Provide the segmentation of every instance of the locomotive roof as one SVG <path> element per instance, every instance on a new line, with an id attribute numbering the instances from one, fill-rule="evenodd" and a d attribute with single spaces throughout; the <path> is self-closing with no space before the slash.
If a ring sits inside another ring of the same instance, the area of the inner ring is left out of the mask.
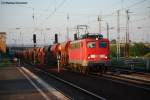
<path id="1" fill-rule="evenodd" d="M 86 38 L 82 39 L 76 40 L 70 42 L 70 44 L 79 43 L 77 42 L 86 41 L 93 41 L 97 39 L 95 38 Z M 105 41 L 110 41 L 106 38 L 102 38 L 98 40 Z"/>
<path id="2" fill-rule="evenodd" d="M 102 34 L 94 33 L 87 33 L 82 35 L 81 34 L 81 39 L 90 38 L 100 38 L 98 39 L 103 38 L 103 35 Z"/>

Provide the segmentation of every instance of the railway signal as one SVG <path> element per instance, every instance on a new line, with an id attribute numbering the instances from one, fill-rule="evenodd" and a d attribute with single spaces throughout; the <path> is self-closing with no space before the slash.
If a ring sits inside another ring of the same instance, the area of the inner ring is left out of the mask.
<path id="1" fill-rule="evenodd" d="M 33 43 L 36 43 L 36 34 L 33 34 Z"/>
<path id="2" fill-rule="evenodd" d="M 36 34 L 33 34 L 33 38 L 34 48 L 34 65 L 36 61 L 35 60 L 35 56 L 36 44 Z"/>
<path id="3" fill-rule="evenodd" d="M 58 43 L 58 34 L 55 34 L 55 39 L 54 43 Z"/>

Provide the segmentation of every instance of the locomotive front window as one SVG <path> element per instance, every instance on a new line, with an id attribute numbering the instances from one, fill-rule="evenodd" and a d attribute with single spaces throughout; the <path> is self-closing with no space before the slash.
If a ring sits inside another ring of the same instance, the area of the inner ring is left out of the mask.
<path id="1" fill-rule="evenodd" d="M 106 48 L 107 46 L 107 42 L 100 42 L 99 45 L 100 48 Z"/>
<path id="2" fill-rule="evenodd" d="M 96 42 L 88 42 L 87 45 L 88 48 L 95 48 L 96 46 Z"/>

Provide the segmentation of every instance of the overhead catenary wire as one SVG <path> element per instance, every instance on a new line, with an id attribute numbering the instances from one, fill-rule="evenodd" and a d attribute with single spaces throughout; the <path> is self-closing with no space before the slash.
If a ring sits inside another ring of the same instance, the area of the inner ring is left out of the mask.
<path id="1" fill-rule="evenodd" d="M 54 15 L 59 8 L 66 2 L 66 0 L 62 0 L 62 1 L 50 14 L 44 19 L 45 20 L 41 22 L 40 25 L 46 24 L 45 23 L 45 21 L 49 19 L 52 15 Z"/>
<path id="2" fill-rule="evenodd" d="M 37 24 L 37 27 L 40 27 L 40 25 L 44 26 L 45 25 L 47 20 L 56 13 L 59 8 L 66 2 L 66 0 L 62 0 L 58 5 L 59 6 L 55 6 L 54 10 L 49 14 L 48 15 L 46 18 L 45 17 L 43 21 L 40 22 L 42 23 Z M 34 32 L 36 31 L 35 29 Z"/>
<path id="3" fill-rule="evenodd" d="M 129 22 L 136 23 L 140 21 L 145 21 L 149 19 L 149 17 L 142 17 L 144 18 L 136 19 Z"/>
<path id="4" fill-rule="evenodd" d="M 119 10 L 124 10 L 135 7 L 136 6 L 140 4 L 145 2 L 146 1 L 148 0 L 140 0 L 142 1 L 135 2 L 135 3 L 124 8 L 118 9 Z M 109 14 L 100 15 L 106 18 L 105 19 L 107 18 L 105 17 L 112 16 L 118 16 L 113 14 L 115 13 L 113 12 Z M 127 16 L 125 15 L 120 15 L 123 16 Z M 94 19 L 93 22 L 96 22 Z M 94 15 L 92 16 L 96 16 L 98 15 Z M 123 3 L 123 2 L 124 1 L 120 2 Z M 90 23 L 92 23 L 91 21 Z M 122 5 L 123 7 L 123 4 Z"/>
<path id="5" fill-rule="evenodd" d="M 55 15 L 56 17 L 57 15 L 55 14 L 59 13 L 57 12 L 58 10 L 61 6 L 59 8 L 59 4 L 60 6 L 62 2 L 62 6 L 64 3 L 63 2 L 67 0 L 63 0 L 59 2 L 61 3 L 58 4 L 58 6 L 56 6 L 54 11 L 50 12 L 45 18 L 45 16 L 41 16 L 45 19 L 44 20 L 40 20 L 39 24 L 41 21 L 41 24 L 40 24 L 36 27 L 40 27 L 38 26 L 41 25 L 46 24 L 46 21 L 51 17 Z M 132 5 L 127 6 L 123 6 L 126 7 L 124 9 L 128 8 L 131 9 L 129 8 L 133 9 L 132 8 L 137 6 L 146 1 L 148 0 L 139 0 L 141 1 L 136 1 L 136 2 L 132 4 L 130 3 Z M 109 14 L 107 15 L 105 14 L 101 15 L 105 17 L 104 21 L 105 20 L 109 20 L 106 18 L 110 17 L 109 18 L 113 16 L 117 16 L 113 14 Z M 48 12 L 48 8 L 46 9 L 38 9 L 34 8 L 35 11 L 39 10 L 44 12 Z M 89 16 L 89 14 L 76 14 L 76 16 Z M 90 23 L 94 23 L 92 22 L 96 23 L 96 20 L 90 21 L 92 20 L 87 21 Z M 144 21 L 145 18 L 141 19 L 143 18 L 139 19 L 137 19 L 137 21 Z M 33 7 L 27 7 L 25 8 L 33 9 Z M 95 14 L 91 14 L 91 16 L 98 16 Z M 134 18 L 133 22 L 136 22 L 136 18 L 135 20 Z M 121 1 L 119 0 L 118 1 L 117 3 Z M 69 15 L 72 16 L 72 14 Z M 36 16 L 37 15 L 33 16 L 36 17 Z M 74 14 L 73 18 L 75 16 Z M 129 21 L 132 22 L 132 20 Z M 59 25 L 54 25 L 57 26 Z M 66 15 L 65 13 L 64 15 Z M 125 3 L 125 0 L 124 1 Z M 62 15 L 63 17 L 63 14 Z"/>
<path id="6" fill-rule="evenodd" d="M 143 3 L 148 0 L 142 0 L 140 1 L 139 1 L 133 4 L 126 7 L 127 8 L 131 8 Z"/>
<path id="7" fill-rule="evenodd" d="M 64 2 L 67 0 L 64 0 L 59 4 L 58 8 L 55 9 L 51 14 L 49 14 L 49 16 L 45 18 L 45 21 L 43 21 L 43 23 L 41 23 L 40 25 L 43 25 L 44 22 L 47 20 L 48 18 L 55 14 L 56 11 L 59 7 L 61 7 L 61 5 L 63 5 Z M 111 15 L 102 15 L 106 17 L 106 16 L 115 16 L 111 14 Z M 89 16 L 89 14 L 82 14 L 82 15 L 86 15 Z M 94 15 L 91 14 L 91 16 L 97 16 L 96 14 Z M 79 15 L 76 15 L 76 16 L 79 16 Z M 81 15 L 81 14 L 80 14 Z"/>

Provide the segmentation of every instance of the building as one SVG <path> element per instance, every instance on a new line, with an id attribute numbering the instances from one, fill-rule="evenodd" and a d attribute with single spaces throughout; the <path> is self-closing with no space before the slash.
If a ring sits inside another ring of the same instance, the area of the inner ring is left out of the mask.
<path id="1" fill-rule="evenodd" d="M 6 51 L 6 33 L 4 32 L 0 32 L 0 52 L 1 52 L 5 53 Z"/>

